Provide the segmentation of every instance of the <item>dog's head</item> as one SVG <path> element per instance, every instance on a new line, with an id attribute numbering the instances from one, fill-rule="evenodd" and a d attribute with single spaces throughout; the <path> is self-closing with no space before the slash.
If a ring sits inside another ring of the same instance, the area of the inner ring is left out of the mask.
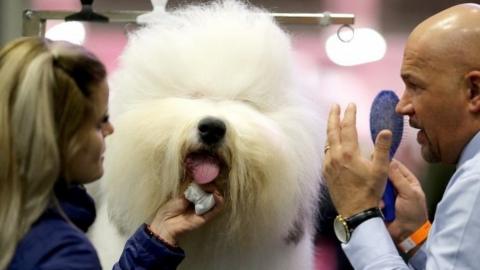
<path id="1" fill-rule="evenodd" d="M 259 231 L 259 224 L 284 223 L 285 230 L 292 225 L 298 212 L 310 207 L 317 189 L 321 163 L 321 145 L 324 135 L 323 126 L 313 105 L 294 87 L 291 76 L 291 50 L 288 36 L 262 10 L 252 9 L 231 0 L 207 6 L 193 7 L 171 13 L 159 24 L 148 26 L 132 36 L 121 59 L 120 68 L 112 78 L 112 113 L 116 130 L 107 143 L 106 172 L 103 180 L 113 222 L 130 232 L 153 215 L 158 207 L 174 196 L 182 193 L 191 181 L 216 184 L 225 197 L 227 206 L 222 219 L 231 232 L 250 226 Z"/>

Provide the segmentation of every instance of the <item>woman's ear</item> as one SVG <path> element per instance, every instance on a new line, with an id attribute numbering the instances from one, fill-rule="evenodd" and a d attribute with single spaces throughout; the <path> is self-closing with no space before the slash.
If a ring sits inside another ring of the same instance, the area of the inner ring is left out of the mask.
<path id="1" fill-rule="evenodd" d="M 476 113 L 480 112 L 480 70 L 473 70 L 475 71 L 471 71 L 465 75 L 468 85 L 468 102 L 469 110 L 474 113 Z"/>

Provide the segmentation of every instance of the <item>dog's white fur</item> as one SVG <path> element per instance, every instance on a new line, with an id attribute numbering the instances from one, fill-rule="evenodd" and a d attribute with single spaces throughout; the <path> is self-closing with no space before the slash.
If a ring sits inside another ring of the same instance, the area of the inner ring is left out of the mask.
<path id="1" fill-rule="evenodd" d="M 149 222 L 157 209 L 172 197 L 183 192 L 185 175 L 184 160 L 188 152 L 202 147 L 197 132 L 198 122 L 205 117 L 212 116 L 224 120 L 227 128 L 225 139 L 217 151 L 227 164 L 221 176 L 215 180 L 225 195 L 226 206 L 221 215 L 203 227 L 182 237 L 179 242 L 187 255 L 179 268 L 196 270 L 237 269 L 250 270 L 313 269 L 313 220 L 318 197 L 325 123 L 320 118 L 316 107 L 294 83 L 292 76 L 292 51 L 289 38 L 264 11 L 230 1 L 203 6 L 194 6 L 167 14 L 155 24 L 146 27 L 133 34 L 121 59 L 119 68 L 112 78 L 112 111 L 116 131 L 108 142 L 105 165 L 106 171 L 101 184 L 104 195 L 97 221 L 90 234 L 106 270 L 117 259 L 127 238 L 144 222 Z"/>

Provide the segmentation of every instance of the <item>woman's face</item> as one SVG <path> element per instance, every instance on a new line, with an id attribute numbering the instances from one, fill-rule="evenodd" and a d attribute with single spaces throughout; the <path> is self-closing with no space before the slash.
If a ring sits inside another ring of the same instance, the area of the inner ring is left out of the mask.
<path id="1" fill-rule="evenodd" d="M 103 174 L 103 163 L 105 148 L 105 137 L 113 133 L 114 129 L 109 121 L 108 110 L 108 104 L 109 90 L 106 81 L 104 81 L 97 86 L 91 97 L 95 109 L 93 119 L 89 119 L 83 126 L 80 131 L 79 146 L 79 150 L 69 161 L 68 176 L 68 180 L 74 183 L 85 184 L 99 179 Z"/>

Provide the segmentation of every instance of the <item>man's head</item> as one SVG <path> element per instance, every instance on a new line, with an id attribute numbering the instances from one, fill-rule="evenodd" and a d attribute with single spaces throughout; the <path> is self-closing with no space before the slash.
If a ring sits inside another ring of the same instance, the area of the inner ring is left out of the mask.
<path id="1" fill-rule="evenodd" d="M 416 27 L 409 37 L 406 46 L 401 71 L 401 75 L 406 87 L 397 108 L 397 112 L 409 116 L 411 126 L 420 129 L 416 137 L 422 148 L 422 155 L 426 161 L 433 162 L 456 163 L 464 147 L 480 128 L 480 5 L 474 4 L 461 4 L 445 10 L 429 18 Z"/>

